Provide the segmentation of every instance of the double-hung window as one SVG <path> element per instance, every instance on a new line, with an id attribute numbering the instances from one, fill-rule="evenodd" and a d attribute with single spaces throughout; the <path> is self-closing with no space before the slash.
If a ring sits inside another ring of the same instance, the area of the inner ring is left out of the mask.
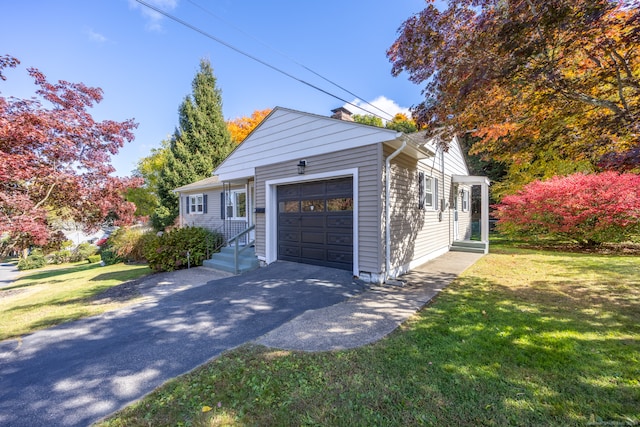
<path id="1" fill-rule="evenodd" d="M 203 194 L 198 194 L 194 195 L 189 195 L 189 205 L 188 213 L 195 214 L 200 214 L 204 213 L 205 208 L 204 207 L 204 198 Z"/>
<path id="2" fill-rule="evenodd" d="M 422 187 L 424 194 L 424 208 L 431 210 L 438 210 L 438 203 L 439 199 L 438 190 L 438 180 L 437 178 L 425 175 L 424 178 L 424 183 Z"/>

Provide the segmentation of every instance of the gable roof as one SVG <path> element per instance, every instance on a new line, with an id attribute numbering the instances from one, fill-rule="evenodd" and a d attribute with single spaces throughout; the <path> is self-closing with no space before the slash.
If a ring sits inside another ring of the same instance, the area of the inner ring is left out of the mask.
<path id="1" fill-rule="evenodd" d="M 215 170 L 214 174 L 219 176 L 221 181 L 227 181 L 254 176 L 256 167 L 287 161 L 297 161 L 306 157 L 317 155 L 384 142 L 400 145 L 403 138 L 407 138 L 408 144 L 417 155 L 428 156 L 434 152 L 424 139 L 410 137 L 397 131 L 284 108 L 276 107 Z"/>

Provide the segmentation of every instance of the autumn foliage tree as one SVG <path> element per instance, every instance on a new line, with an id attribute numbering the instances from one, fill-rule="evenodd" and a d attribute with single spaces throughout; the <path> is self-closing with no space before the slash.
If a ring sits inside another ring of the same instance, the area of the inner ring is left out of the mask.
<path id="1" fill-rule="evenodd" d="M 50 83 L 42 72 L 30 67 L 28 72 L 37 86 L 37 98 L 25 99 L 0 96 L 0 235 L 15 249 L 23 249 L 33 245 L 45 245 L 56 232 L 53 222 L 63 219 L 82 224 L 86 230 L 95 229 L 109 219 L 115 224 L 124 224 L 133 220 L 134 204 L 123 201 L 123 195 L 127 188 L 138 184 L 137 180 L 109 176 L 115 170 L 110 164 L 110 156 L 116 154 L 123 144 L 134 139 L 132 131 L 137 125 L 131 120 L 120 122 L 108 120 L 96 122 L 87 110 L 102 100 L 102 90 L 77 83 L 62 81 Z M 0 59 L 0 79 L 7 80 L 2 71 L 9 67 L 16 67 L 19 63 L 18 59 L 3 55 Z"/>
<path id="2" fill-rule="evenodd" d="M 620 174 L 612 170 L 598 174 L 574 174 L 564 177 L 557 177 L 544 181 L 535 181 L 526 185 L 517 193 L 504 197 L 501 203 L 497 205 L 495 213 L 499 219 L 498 228 L 504 234 L 536 240 L 542 236 L 573 241 L 583 246 L 596 246 L 605 242 L 620 242 L 640 239 L 640 175 L 629 173 Z"/>
<path id="3" fill-rule="evenodd" d="M 272 110 L 270 109 L 265 109 L 261 110 L 256 110 L 249 116 L 244 116 L 227 121 L 227 127 L 234 143 L 238 144 L 244 140 L 253 130 Z"/>
<path id="4" fill-rule="evenodd" d="M 420 125 L 445 134 L 470 134 L 477 138 L 471 152 L 485 155 L 510 166 L 507 178 L 528 173 L 533 180 L 539 174 L 553 175 L 557 166 L 564 171 L 604 168 L 629 169 L 640 167 L 640 16 L 638 2 L 617 0 L 449 0 L 446 8 L 440 9 L 430 1 L 425 9 L 407 20 L 400 29 L 398 38 L 388 51 L 394 76 L 406 71 L 413 82 L 424 85 L 425 100 L 413 109 L 412 115 Z"/>

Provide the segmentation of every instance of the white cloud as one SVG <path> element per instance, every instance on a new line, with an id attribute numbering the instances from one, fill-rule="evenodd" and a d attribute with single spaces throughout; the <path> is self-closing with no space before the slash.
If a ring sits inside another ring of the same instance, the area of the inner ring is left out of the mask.
<path id="1" fill-rule="evenodd" d="M 400 112 L 408 116 L 406 117 L 411 117 L 409 107 L 401 107 L 394 101 L 383 96 L 379 96 L 368 103 L 358 99 L 351 102 L 355 105 L 345 104 L 343 107 L 355 114 L 364 115 L 369 115 L 374 114 L 381 117 L 385 122 Z"/>
<path id="2" fill-rule="evenodd" d="M 103 43 L 108 41 L 107 37 L 99 33 L 94 31 L 94 30 L 90 28 L 86 30 L 86 33 L 91 41 L 97 42 L 99 43 Z"/>
<path id="3" fill-rule="evenodd" d="M 147 21 L 146 30 L 159 32 L 163 30 L 162 23 L 164 17 L 163 15 L 148 7 L 133 0 L 129 0 L 129 4 L 131 8 L 140 10 L 143 16 Z M 178 4 L 178 0 L 146 0 L 147 3 L 164 11 L 169 12 L 175 9 Z"/>

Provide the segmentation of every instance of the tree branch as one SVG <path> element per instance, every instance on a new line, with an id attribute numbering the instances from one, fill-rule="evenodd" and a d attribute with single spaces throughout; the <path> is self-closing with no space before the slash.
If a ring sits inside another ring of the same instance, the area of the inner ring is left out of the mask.
<path id="1" fill-rule="evenodd" d="M 44 198 L 34 205 L 34 209 L 38 209 L 50 196 L 52 192 L 56 185 L 55 181 L 54 183 L 52 183 L 47 192 L 47 193 Z"/>
<path id="2" fill-rule="evenodd" d="M 616 75 L 616 79 L 618 88 L 618 95 L 621 102 L 627 115 L 630 115 L 630 110 L 627 102 L 623 92 L 623 86 L 621 77 L 620 68 L 617 60 L 613 53 L 609 51 L 609 54 L 613 62 Z"/>

